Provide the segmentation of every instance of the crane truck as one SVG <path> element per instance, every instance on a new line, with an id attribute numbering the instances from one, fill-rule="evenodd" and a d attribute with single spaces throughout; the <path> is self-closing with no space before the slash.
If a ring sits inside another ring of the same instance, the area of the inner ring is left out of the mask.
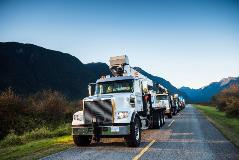
<path id="1" fill-rule="evenodd" d="M 179 98 L 178 94 L 174 94 L 171 96 L 172 104 L 173 115 L 176 115 L 179 111 L 179 100 L 178 96 Z"/>
<path id="2" fill-rule="evenodd" d="M 172 108 L 172 103 L 167 89 L 161 85 L 159 83 L 158 85 L 158 89 L 157 93 L 156 98 L 158 104 L 161 108 L 165 108 L 165 116 L 166 114 L 168 118 L 172 118 L 173 111 Z"/>
<path id="3" fill-rule="evenodd" d="M 89 96 L 83 99 L 83 110 L 77 112 L 73 115 L 72 128 L 73 141 L 78 146 L 86 146 L 90 144 L 92 140 L 99 142 L 101 138 L 106 138 L 123 137 L 127 145 L 131 147 L 139 147 L 141 140 L 141 131 L 150 128 L 159 128 L 165 123 L 164 115 L 165 109 L 156 104 L 156 93 L 153 89 L 154 84 L 150 79 L 136 71 L 129 64 L 128 56 L 125 55 L 121 56 L 110 57 L 110 70 L 113 76 L 104 76 L 97 80 L 96 83 L 92 83 L 88 85 Z M 92 89 L 95 92 L 92 94 Z"/>
<path id="4" fill-rule="evenodd" d="M 183 110 L 185 107 L 185 99 L 181 96 L 179 96 L 179 106 L 180 110 Z"/>

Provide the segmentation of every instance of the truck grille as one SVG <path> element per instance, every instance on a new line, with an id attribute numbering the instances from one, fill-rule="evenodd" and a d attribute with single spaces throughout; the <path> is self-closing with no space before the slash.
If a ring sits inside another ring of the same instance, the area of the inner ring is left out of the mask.
<path id="1" fill-rule="evenodd" d="M 99 100 L 97 101 L 85 101 L 84 104 L 84 110 L 85 124 L 92 124 L 92 120 L 94 116 L 95 117 L 98 123 L 112 123 L 112 107 L 111 100 Z"/>

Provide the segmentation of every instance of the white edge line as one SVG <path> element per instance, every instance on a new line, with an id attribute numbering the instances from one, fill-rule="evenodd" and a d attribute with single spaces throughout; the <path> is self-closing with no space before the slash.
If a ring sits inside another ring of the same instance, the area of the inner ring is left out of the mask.
<path id="1" fill-rule="evenodd" d="M 172 120 L 168 126 L 169 128 L 175 120 Z"/>

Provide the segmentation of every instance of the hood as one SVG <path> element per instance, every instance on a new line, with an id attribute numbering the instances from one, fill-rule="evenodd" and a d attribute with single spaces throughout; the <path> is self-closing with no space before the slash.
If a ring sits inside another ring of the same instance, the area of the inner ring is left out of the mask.
<path id="1" fill-rule="evenodd" d="M 85 98 L 84 101 L 96 101 L 109 99 L 113 99 L 115 103 L 115 107 L 116 111 L 127 110 L 130 108 L 132 108 L 129 102 L 130 100 L 130 95 L 134 94 L 133 93 L 129 93 L 130 92 L 126 93 L 118 93 L 108 94 L 96 95 L 88 97 Z"/>

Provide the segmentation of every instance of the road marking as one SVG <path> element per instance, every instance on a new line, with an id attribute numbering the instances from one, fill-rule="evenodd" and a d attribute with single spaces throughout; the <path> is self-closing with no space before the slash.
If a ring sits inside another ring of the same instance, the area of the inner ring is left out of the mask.
<path id="1" fill-rule="evenodd" d="M 143 148 L 139 154 L 135 156 L 132 160 L 138 160 L 150 147 L 155 141 L 156 140 L 152 140 L 145 148 Z"/>
<path id="2" fill-rule="evenodd" d="M 187 132 L 183 133 L 172 133 L 171 135 L 175 136 L 178 135 L 193 135 L 193 133 L 191 132 Z"/>
<path id="3" fill-rule="evenodd" d="M 175 120 L 172 120 L 170 124 L 167 126 L 170 127 Z"/>

